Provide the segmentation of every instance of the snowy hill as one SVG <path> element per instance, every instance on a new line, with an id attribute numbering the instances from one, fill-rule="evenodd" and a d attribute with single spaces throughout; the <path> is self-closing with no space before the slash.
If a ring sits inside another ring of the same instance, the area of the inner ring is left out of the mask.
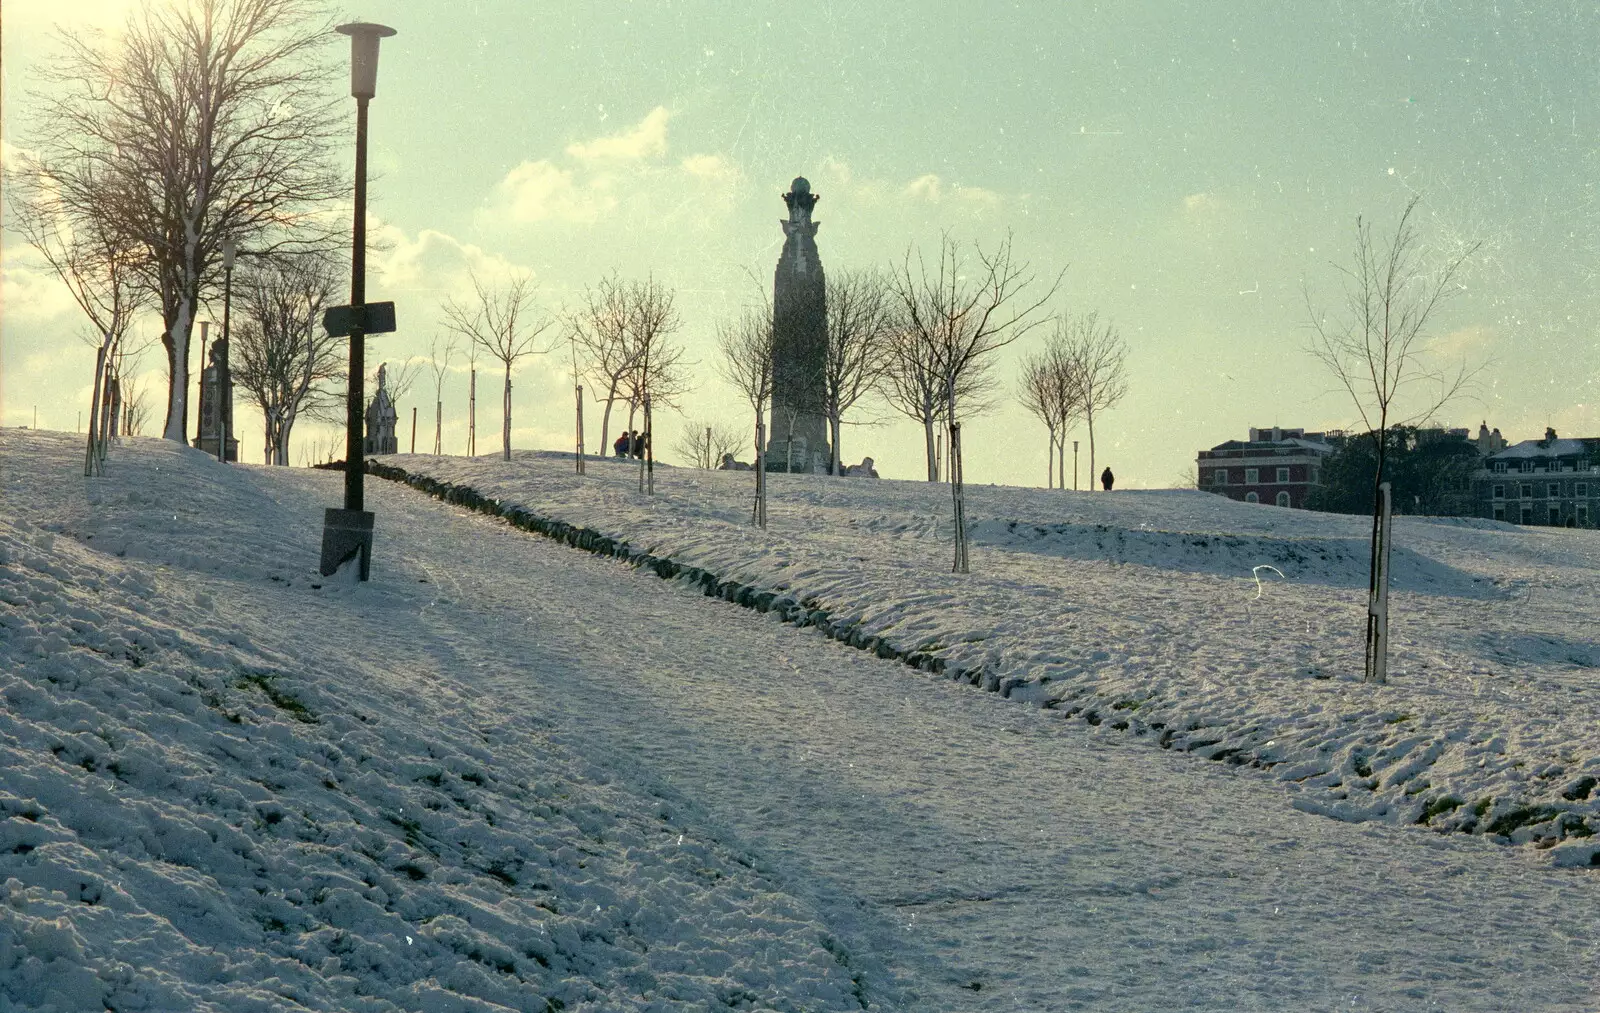
<path id="1" fill-rule="evenodd" d="M 379 588 L 311 589 L 316 535 L 305 512 L 259 498 L 260 486 L 193 453 L 153 439 L 119 451 L 120 477 L 84 483 L 78 439 L 63 434 L 0 434 L 4 495 L 0 534 L 0 1010 L 546 1010 L 859 1009 L 851 969 L 814 912 L 779 888 L 747 855 L 712 838 L 670 786 L 643 793 L 569 755 L 540 728 L 507 724 L 492 700 L 472 699 L 438 674 L 450 657 L 407 659 L 405 678 L 394 675 L 383 629 L 361 626 L 362 600 L 385 595 Z M 276 630 L 192 575 L 210 573 L 234 589 L 260 584 L 277 607 L 304 619 L 296 629 Z M 340 652 L 334 638 L 366 647 Z M 343 620 L 319 629 L 318 614 Z"/>
<path id="2" fill-rule="evenodd" d="M 1494 1011 L 1594 1009 L 1600 890 L 1591 862 L 1592 798 L 1565 799 L 1595 769 L 1588 667 L 1593 542 L 1552 533 L 1407 520 L 1394 685 L 1359 685 L 1360 521 L 1245 509 L 1182 492 L 1084 496 L 976 488 L 974 575 L 950 576 L 942 488 L 774 476 L 773 527 L 763 534 L 744 525 L 748 477 L 660 469 L 657 498 L 640 497 L 625 466 L 595 461 L 581 481 L 558 454 L 474 462 L 390 459 L 485 489 L 734 583 L 748 602 L 809 602 L 805 630 L 370 477 L 366 499 L 380 517 L 373 583 L 341 586 L 315 576 L 322 507 L 338 503 L 340 474 L 232 466 L 155 439 L 116 448 L 106 478 L 83 480 L 78 437 L 0 431 L 0 1012 L 31 1010 L 1046 1010 L 1253 1009 Z M 1266 558 L 1289 577 L 1256 584 L 1248 568 Z M 919 653 L 924 672 L 877 656 Z"/>
<path id="3" fill-rule="evenodd" d="M 637 495 L 637 466 L 617 460 L 590 461 L 587 477 L 576 477 L 570 455 L 530 453 L 502 460 L 396 456 L 385 461 L 410 473 L 471 488 L 503 505 L 601 531 L 640 551 L 786 596 L 824 613 L 835 634 L 936 664 L 945 673 L 1065 716 L 1222 761 L 1261 768 L 1290 787 L 1294 806 L 1339 818 L 1480 832 L 1559 849 L 1557 862 L 1586 864 L 1597 851 L 1588 838 L 1600 827 L 1600 691 L 1599 532 L 1533 528 L 1472 519 L 1397 518 L 1393 562 L 1390 685 L 1361 684 L 1369 519 L 1241 503 L 1197 491 L 1070 492 L 990 487 L 968 489 L 972 574 L 950 574 L 949 487 L 912 482 L 773 475 L 766 532 L 749 526 L 750 474 L 659 468 L 654 498 Z"/>

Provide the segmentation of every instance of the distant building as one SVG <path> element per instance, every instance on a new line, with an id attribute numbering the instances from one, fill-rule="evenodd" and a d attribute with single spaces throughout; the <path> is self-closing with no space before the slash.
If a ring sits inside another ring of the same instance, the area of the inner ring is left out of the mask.
<path id="1" fill-rule="evenodd" d="M 1597 522 L 1597 511 L 1600 507 L 1600 437 L 1560 439 L 1553 429 L 1547 429 L 1544 439 L 1523 441 L 1490 454 L 1474 481 L 1478 516 L 1520 524 L 1593 528 Z"/>
<path id="2" fill-rule="evenodd" d="M 1197 453 L 1198 488 L 1243 502 L 1264 503 L 1304 509 L 1312 489 L 1321 485 L 1320 464 L 1336 449 L 1329 437 L 1344 434 L 1308 433 L 1302 428 L 1273 427 L 1269 429 L 1250 428 L 1247 441 L 1232 440 Z"/>

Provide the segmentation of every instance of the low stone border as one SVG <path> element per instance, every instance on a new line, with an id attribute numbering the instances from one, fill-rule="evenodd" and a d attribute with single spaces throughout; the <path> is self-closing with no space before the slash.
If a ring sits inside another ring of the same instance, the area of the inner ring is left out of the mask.
<path id="1" fill-rule="evenodd" d="M 366 471 L 377 477 L 404 484 L 453 505 L 500 518 L 511 525 L 598 555 L 620 559 L 665 579 L 698 586 L 704 594 L 763 613 L 776 613 L 784 622 L 800 627 L 814 627 L 831 638 L 856 649 L 1010 698 L 1017 689 L 1027 698 L 1029 681 L 1013 676 L 1001 678 L 981 665 L 961 666 L 925 651 L 901 649 L 849 620 L 833 618 L 817 599 L 803 599 L 727 578 L 705 569 L 634 549 L 629 543 L 596 530 L 553 519 L 478 493 L 473 488 L 410 473 L 397 466 L 366 460 Z M 1267 770 L 1280 763 L 1257 755 L 1245 742 L 1235 747 L 1224 739 L 1204 737 L 1209 729 L 1194 721 L 1185 727 L 1135 719 L 1115 703 L 1106 714 L 1099 700 L 1087 705 L 1056 706 L 1057 700 L 1041 700 L 1040 705 L 1068 718 L 1080 717 L 1091 726 L 1109 722 L 1113 729 L 1137 734 L 1159 733 L 1158 744 L 1164 749 L 1176 748 L 1215 761 Z M 1441 825 L 1432 820 L 1463 805 L 1462 801 L 1447 795 L 1431 803 L 1417 802 L 1421 814 L 1414 822 L 1442 831 L 1491 833 L 1508 837 L 1520 827 L 1557 816 L 1562 844 L 1553 857 L 1556 866 L 1600 866 L 1600 840 L 1576 813 L 1570 827 L 1560 813 L 1535 806 L 1520 806 L 1496 820 L 1483 823 L 1476 819 Z M 1291 800 L 1294 808 L 1349 821 L 1365 821 L 1358 807 L 1333 799 L 1323 802 L 1298 798 Z M 342 470 L 342 461 L 324 467 Z"/>

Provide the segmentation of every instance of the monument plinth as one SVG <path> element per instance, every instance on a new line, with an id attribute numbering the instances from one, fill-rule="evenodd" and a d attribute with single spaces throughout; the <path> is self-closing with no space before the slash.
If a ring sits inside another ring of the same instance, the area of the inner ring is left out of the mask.
<path id="1" fill-rule="evenodd" d="M 788 218 L 780 220 L 786 239 L 775 273 L 773 308 L 774 318 L 773 386 L 770 435 L 765 457 L 768 471 L 816 472 L 825 470 L 830 459 L 828 421 L 824 413 L 826 346 L 826 307 L 824 274 L 814 239 L 820 223 L 812 221 L 811 213 L 820 196 L 812 193 L 807 179 L 798 176 L 783 198 L 789 208 Z"/>

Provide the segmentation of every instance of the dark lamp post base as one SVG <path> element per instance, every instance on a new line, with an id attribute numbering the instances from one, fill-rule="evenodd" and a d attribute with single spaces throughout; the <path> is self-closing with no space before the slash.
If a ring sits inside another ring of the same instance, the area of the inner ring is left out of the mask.
<path id="1" fill-rule="evenodd" d="M 360 555 L 359 580 L 368 581 L 374 522 L 374 515 L 372 511 L 326 508 L 321 554 L 320 570 L 323 576 L 332 576 L 339 568 L 356 555 Z"/>

